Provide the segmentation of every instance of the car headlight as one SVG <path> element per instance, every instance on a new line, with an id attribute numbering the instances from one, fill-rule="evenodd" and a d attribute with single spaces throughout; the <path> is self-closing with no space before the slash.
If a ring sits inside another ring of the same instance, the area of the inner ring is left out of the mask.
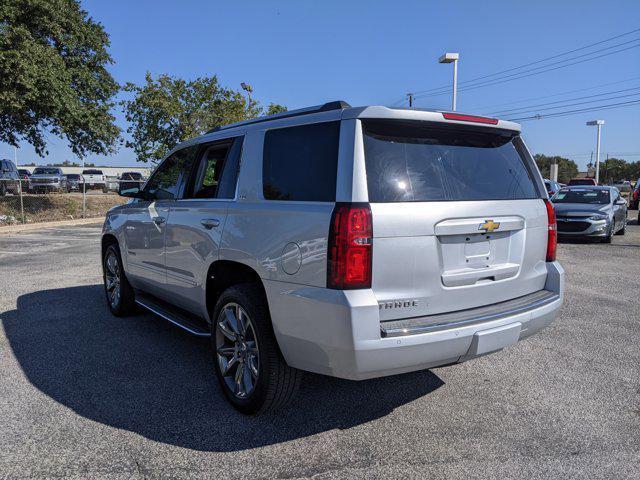
<path id="1" fill-rule="evenodd" d="M 609 216 L 604 214 L 595 214 L 588 218 L 591 220 L 599 221 L 604 220 L 608 220 L 609 218 Z"/>

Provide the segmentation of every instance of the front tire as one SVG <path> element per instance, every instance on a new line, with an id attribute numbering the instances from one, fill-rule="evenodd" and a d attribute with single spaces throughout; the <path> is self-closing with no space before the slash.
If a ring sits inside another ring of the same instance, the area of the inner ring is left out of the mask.
<path id="1" fill-rule="evenodd" d="M 112 244 L 106 248 L 103 258 L 103 278 L 107 303 L 112 314 L 119 317 L 131 315 L 135 309 L 135 297 L 134 292 L 126 277 L 123 267 L 119 248 L 117 244 Z"/>
<path id="2" fill-rule="evenodd" d="M 220 385 L 227 399 L 235 409 L 245 414 L 252 414 L 280 408 L 290 401 L 296 393 L 302 377 L 302 372 L 287 365 L 277 344 L 266 303 L 259 289 L 252 284 L 241 284 L 229 288 L 223 292 L 216 304 L 212 317 L 212 340 L 214 365 Z"/>

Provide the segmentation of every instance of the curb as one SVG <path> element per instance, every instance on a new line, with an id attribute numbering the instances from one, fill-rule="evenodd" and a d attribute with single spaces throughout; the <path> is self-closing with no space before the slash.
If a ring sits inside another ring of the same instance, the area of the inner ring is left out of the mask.
<path id="1" fill-rule="evenodd" d="M 105 220 L 101 217 L 95 217 L 91 218 L 87 218 L 71 220 L 43 222 L 28 224 L 20 224 L 3 227 L 0 227 L 0 234 L 17 233 L 54 227 L 79 225 L 96 224 L 102 223 Z"/>

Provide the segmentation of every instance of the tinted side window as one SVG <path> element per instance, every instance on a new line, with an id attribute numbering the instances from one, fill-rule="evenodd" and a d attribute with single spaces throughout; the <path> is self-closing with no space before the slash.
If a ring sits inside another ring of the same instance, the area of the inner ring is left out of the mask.
<path id="1" fill-rule="evenodd" d="M 230 147 L 230 144 L 219 144 L 207 147 L 203 155 L 196 180 L 194 198 L 216 198 L 221 172 Z"/>
<path id="2" fill-rule="evenodd" d="M 339 136 L 340 122 L 327 122 L 272 130 L 265 133 L 263 165 L 263 192 L 265 199 L 299 201 L 335 201 Z"/>
<path id="3" fill-rule="evenodd" d="M 145 191 L 149 197 L 157 200 L 170 199 L 177 199 L 181 192 L 182 187 L 189 174 L 194 162 L 197 146 L 182 149 L 174 153 L 163 162 L 155 172 L 145 187 Z"/>

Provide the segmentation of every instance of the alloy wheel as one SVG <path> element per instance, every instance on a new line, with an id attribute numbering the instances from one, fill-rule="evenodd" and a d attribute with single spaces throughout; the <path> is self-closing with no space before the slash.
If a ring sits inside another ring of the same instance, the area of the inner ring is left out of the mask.
<path id="1" fill-rule="evenodd" d="M 245 310 L 236 303 L 228 303 L 221 310 L 216 321 L 216 356 L 220 372 L 228 389 L 239 399 L 245 399 L 251 395 L 257 383 L 259 372 L 259 353 L 256 335 L 251 319 Z"/>
<path id="2" fill-rule="evenodd" d="M 120 276 L 120 269 L 118 259 L 114 251 L 109 251 L 105 260 L 105 286 L 110 305 L 113 309 L 117 308 L 120 301 L 120 287 L 121 283 Z"/>

